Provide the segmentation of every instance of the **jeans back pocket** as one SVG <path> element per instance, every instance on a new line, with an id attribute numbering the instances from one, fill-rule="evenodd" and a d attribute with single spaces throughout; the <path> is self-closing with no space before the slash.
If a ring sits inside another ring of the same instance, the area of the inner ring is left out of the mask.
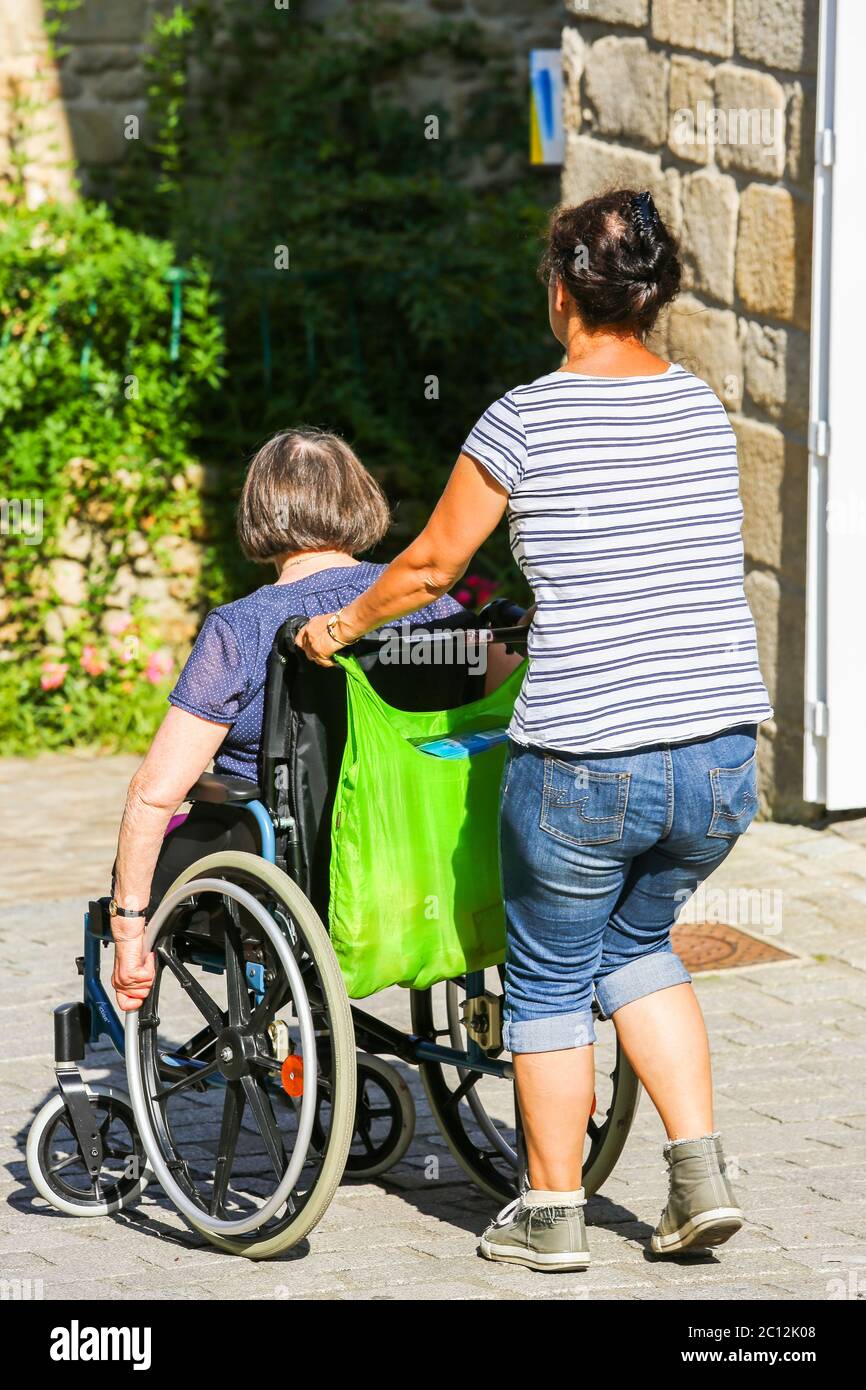
<path id="1" fill-rule="evenodd" d="M 605 772 L 577 763 L 568 763 L 552 757 L 545 757 L 544 784 L 540 822 L 541 828 L 557 838 L 576 844 L 598 844 L 616 841 L 622 838 L 628 799 L 631 774 L 627 771 Z"/>
<path id="2" fill-rule="evenodd" d="M 746 762 L 735 768 L 713 768 L 709 772 L 713 802 L 713 811 L 707 837 L 735 838 L 744 832 L 753 820 L 758 808 L 757 779 L 757 755 L 755 752 Z"/>

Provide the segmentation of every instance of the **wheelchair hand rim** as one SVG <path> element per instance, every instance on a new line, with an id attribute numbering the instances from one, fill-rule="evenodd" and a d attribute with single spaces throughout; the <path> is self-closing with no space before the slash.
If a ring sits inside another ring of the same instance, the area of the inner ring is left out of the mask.
<path id="1" fill-rule="evenodd" d="M 315 1117 L 317 1082 L 315 1031 L 299 967 L 285 938 L 264 907 L 245 889 L 223 878 L 192 879 L 164 899 L 148 925 L 145 942 L 147 950 L 151 950 L 166 920 L 182 902 L 197 893 L 213 892 L 232 899 L 245 909 L 264 929 L 289 979 L 298 1017 L 303 1057 L 313 1059 L 314 1065 L 309 1068 L 310 1084 L 305 1085 L 298 1117 L 297 1143 L 286 1172 L 271 1197 L 251 1215 L 235 1220 L 214 1217 L 188 1198 L 172 1178 L 151 1123 L 139 1050 L 139 1011 L 128 1012 L 125 1026 L 127 1071 L 130 1098 L 138 1129 L 150 1166 L 164 1190 L 178 1209 L 194 1225 L 221 1235 L 235 1236 L 257 1231 L 277 1213 L 291 1195 L 307 1157 Z"/>

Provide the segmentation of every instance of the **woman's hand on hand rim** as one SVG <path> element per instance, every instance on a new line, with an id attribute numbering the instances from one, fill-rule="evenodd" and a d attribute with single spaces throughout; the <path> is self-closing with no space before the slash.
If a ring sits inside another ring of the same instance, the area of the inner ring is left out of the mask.
<path id="1" fill-rule="evenodd" d="M 311 618 L 295 637 L 295 645 L 301 649 L 309 659 L 322 666 L 329 667 L 335 665 L 331 657 L 347 644 L 335 640 L 328 630 L 328 623 L 333 622 L 333 614 L 328 614 Z"/>
<path id="2" fill-rule="evenodd" d="M 115 955 L 111 986 L 115 989 L 119 1009 L 123 1012 L 137 1011 L 146 999 L 152 987 L 155 976 L 155 958 L 153 953 L 145 950 L 145 932 L 134 937 L 115 941 Z"/>

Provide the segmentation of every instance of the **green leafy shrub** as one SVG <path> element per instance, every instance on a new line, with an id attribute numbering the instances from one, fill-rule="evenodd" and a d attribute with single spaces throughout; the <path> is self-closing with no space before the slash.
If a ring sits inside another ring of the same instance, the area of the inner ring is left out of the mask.
<path id="1" fill-rule="evenodd" d="M 60 651 L 48 653 L 65 665 L 90 631 L 99 631 L 114 576 L 126 559 L 130 532 L 143 532 L 155 543 L 162 534 L 189 535 L 203 530 L 200 502 L 183 478 L 194 459 L 202 419 L 221 377 L 222 336 L 209 280 L 201 264 L 191 261 L 182 288 L 182 322 L 174 321 L 173 246 L 116 224 L 104 206 L 45 205 L 33 212 L 19 205 L 0 209 L 0 458 L 2 469 L 2 635 L 5 658 L 20 671 L 15 685 L 8 668 L 2 672 L 7 696 L 27 674 L 29 696 L 38 699 L 34 676 L 52 638 L 51 614 L 60 604 L 51 579 L 60 537 L 71 524 L 98 537 L 88 561 L 80 618 L 65 633 Z M 70 679 L 63 700 L 73 711 L 61 721 L 59 702 L 41 701 L 44 742 L 50 744 L 62 726 L 84 739 L 99 732 L 99 717 L 76 703 L 90 693 Z M 26 731 L 25 701 L 14 699 L 10 715 Z"/>

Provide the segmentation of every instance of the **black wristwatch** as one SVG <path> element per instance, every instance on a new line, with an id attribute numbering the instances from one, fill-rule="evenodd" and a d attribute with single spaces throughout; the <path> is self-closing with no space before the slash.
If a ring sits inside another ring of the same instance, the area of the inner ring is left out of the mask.
<path id="1" fill-rule="evenodd" d="M 108 913 L 111 918 L 117 917 L 131 919 L 136 919 L 140 918 L 147 919 L 147 914 L 146 910 L 136 910 L 123 908 L 118 905 L 116 898 L 112 897 L 108 904 Z"/>

